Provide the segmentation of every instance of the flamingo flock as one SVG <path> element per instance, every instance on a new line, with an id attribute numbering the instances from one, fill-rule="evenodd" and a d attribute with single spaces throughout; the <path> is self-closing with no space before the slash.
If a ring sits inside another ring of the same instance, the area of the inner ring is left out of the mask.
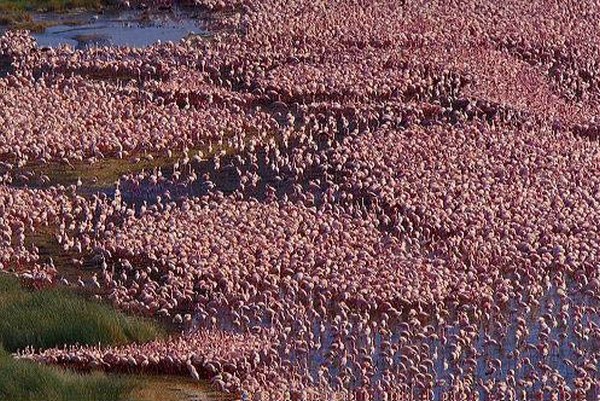
<path id="1" fill-rule="evenodd" d="M 600 236 L 600 166 L 598 80 L 597 4 L 586 1 L 564 6 L 544 0 L 495 2 L 316 0 L 196 0 L 193 5 L 213 16 L 211 38 L 192 38 L 143 48 L 40 49 L 28 32 L 9 31 L 0 38 L 0 58 L 10 60 L 11 70 L 0 83 L 0 269 L 13 272 L 34 286 L 81 285 L 121 310 L 170 322 L 181 334 L 143 344 L 109 347 L 100 345 L 19 351 L 15 357 L 89 370 L 178 374 L 210 379 L 217 389 L 242 399 L 270 400 L 311 398 L 361 400 L 418 399 L 596 399 L 600 394 L 600 274 L 598 263 Z M 81 181 L 57 182 L 49 166 L 106 166 L 118 162 L 131 163 L 131 169 L 108 188 L 90 191 Z M 72 259 L 81 276 L 72 281 L 35 243 L 44 234 Z"/>

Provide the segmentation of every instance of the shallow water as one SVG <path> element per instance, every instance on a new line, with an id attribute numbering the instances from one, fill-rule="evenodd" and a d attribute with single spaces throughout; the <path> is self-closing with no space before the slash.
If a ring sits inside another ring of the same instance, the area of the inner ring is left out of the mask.
<path id="1" fill-rule="evenodd" d="M 100 14 L 85 12 L 61 14 L 53 13 L 37 14 L 33 16 L 35 21 L 50 26 L 42 32 L 33 34 L 40 47 L 57 47 L 61 45 L 70 45 L 77 49 L 83 49 L 95 46 L 119 46 L 142 47 L 152 45 L 158 41 L 165 42 L 169 41 L 176 42 L 189 35 L 205 33 L 201 20 L 197 14 L 192 11 L 176 7 L 170 10 L 151 12 L 139 10 L 129 10 L 113 11 Z M 6 27 L 0 26 L 0 34 Z"/>
<path id="2" fill-rule="evenodd" d="M 125 13 L 115 17 L 93 16 L 84 24 L 75 26 L 62 24 L 50 27 L 43 32 L 34 35 L 39 46 L 57 47 L 64 44 L 68 44 L 80 49 L 96 46 L 121 46 L 142 47 L 154 44 L 159 40 L 163 42 L 170 41 L 175 42 L 190 34 L 198 33 L 201 29 L 197 21 L 189 17 L 163 18 L 146 21 L 139 19 L 132 13 Z"/>
<path id="3" fill-rule="evenodd" d="M 0 78 L 1 78 L 9 74 L 12 70 L 11 63 L 10 59 L 6 58 L 0 57 Z"/>

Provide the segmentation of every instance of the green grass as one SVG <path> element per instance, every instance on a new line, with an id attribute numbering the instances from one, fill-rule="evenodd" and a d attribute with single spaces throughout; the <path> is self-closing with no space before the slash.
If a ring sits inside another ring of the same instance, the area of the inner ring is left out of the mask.
<path id="1" fill-rule="evenodd" d="M 6 351 L 0 348 L 0 400 L 23 401 L 110 401 L 123 400 L 133 389 L 134 382 L 122 378 L 109 376 L 99 373 L 95 373 L 88 375 L 81 375 L 51 367 L 39 365 L 33 362 L 16 360 L 11 357 Z"/>
<path id="2" fill-rule="evenodd" d="M 25 11 L 15 8 L 11 5 L 5 3 L 0 0 L 0 25 L 4 25 L 16 29 L 28 29 L 37 32 L 42 31 L 46 27 L 41 24 L 34 22 L 32 16 Z"/>
<path id="3" fill-rule="evenodd" d="M 0 0 L 0 10 L 9 11 L 25 11 L 62 12 L 77 9 L 100 9 L 109 3 L 108 1 L 100 0 Z"/>
<path id="4" fill-rule="evenodd" d="M 22 287 L 15 277 L 0 272 L 0 400 L 21 401 L 115 401 L 122 400 L 143 383 L 138 380 L 96 373 L 82 375 L 55 367 L 39 365 L 33 362 L 13 359 L 9 353 L 30 346 L 37 348 L 46 348 L 68 344 L 121 344 L 134 341 L 139 342 L 147 341 L 164 335 L 164 330 L 150 321 L 127 316 L 112 309 L 106 305 L 91 301 L 71 293 L 64 289 L 52 289 L 37 291 L 30 291 Z"/>
<path id="5" fill-rule="evenodd" d="M 122 344 L 130 342 L 145 342 L 163 335 L 165 330 L 148 320 L 127 316 L 114 310 L 110 306 L 82 298 L 63 289 L 52 289 L 40 291 L 29 291 L 21 287 L 15 278 L 0 273 L 0 342 L 6 350 L 13 352 L 28 346 L 36 348 L 47 348 L 77 343 L 89 345 L 104 344 Z"/>
<path id="6" fill-rule="evenodd" d="M 14 29 L 27 29 L 36 32 L 40 32 L 46 29 L 50 24 L 47 22 L 34 21 L 31 12 L 65 12 L 73 10 L 99 10 L 111 4 L 111 1 L 101 0 L 0 0 L 0 25 L 5 25 Z"/>

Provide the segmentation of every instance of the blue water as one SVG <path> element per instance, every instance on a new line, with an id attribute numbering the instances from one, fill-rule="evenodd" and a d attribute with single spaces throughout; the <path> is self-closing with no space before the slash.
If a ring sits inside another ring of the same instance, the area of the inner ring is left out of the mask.
<path id="1" fill-rule="evenodd" d="M 191 16 L 179 15 L 161 15 L 144 18 L 141 13 L 132 11 L 108 16 L 89 14 L 79 17 L 78 25 L 59 24 L 51 27 L 42 32 L 34 35 L 40 47 L 55 47 L 67 44 L 79 49 L 95 46 L 119 46 L 142 47 L 152 45 L 158 41 L 165 42 L 169 41 L 176 42 L 189 35 L 203 32 L 199 21 Z"/>

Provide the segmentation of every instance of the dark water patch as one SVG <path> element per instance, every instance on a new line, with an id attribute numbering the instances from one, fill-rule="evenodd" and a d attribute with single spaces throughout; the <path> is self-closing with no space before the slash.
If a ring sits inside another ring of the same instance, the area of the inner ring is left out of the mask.
<path id="1" fill-rule="evenodd" d="M 10 58 L 4 56 L 0 56 L 0 78 L 4 77 L 8 75 L 13 71 L 12 62 Z"/>

